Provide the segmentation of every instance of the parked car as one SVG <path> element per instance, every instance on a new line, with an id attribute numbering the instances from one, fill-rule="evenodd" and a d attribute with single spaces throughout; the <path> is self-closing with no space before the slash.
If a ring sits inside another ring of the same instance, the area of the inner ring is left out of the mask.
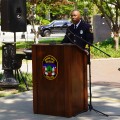
<path id="1" fill-rule="evenodd" d="M 48 25 L 40 26 L 38 28 L 39 34 L 43 37 L 47 37 L 51 35 L 51 34 L 60 33 L 65 33 L 67 28 L 67 27 L 71 25 L 71 22 L 68 20 L 55 20 L 53 21 L 49 24 Z"/>

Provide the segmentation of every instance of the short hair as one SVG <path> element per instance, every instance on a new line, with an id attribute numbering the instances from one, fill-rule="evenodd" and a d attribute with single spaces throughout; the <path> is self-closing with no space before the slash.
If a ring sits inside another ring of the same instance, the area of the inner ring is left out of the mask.
<path id="1" fill-rule="evenodd" d="M 75 9 L 71 11 L 70 14 L 74 12 L 75 11 L 79 12 L 79 13 L 81 12 L 77 9 Z"/>
<path id="2" fill-rule="evenodd" d="M 81 15 L 79 10 L 75 9 L 71 11 L 70 16 L 71 16 L 73 12 L 78 12 L 80 16 L 80 20 L 81 19 Z"/>

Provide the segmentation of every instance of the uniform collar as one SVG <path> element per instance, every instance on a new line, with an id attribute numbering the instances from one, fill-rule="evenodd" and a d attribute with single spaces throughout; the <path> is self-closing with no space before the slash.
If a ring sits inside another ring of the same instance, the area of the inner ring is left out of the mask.
<path id="1" fill-rule="evenodd" d="M 76 25 L 76 29 L 78 27 L 81 21 L 81 19 Z"/>

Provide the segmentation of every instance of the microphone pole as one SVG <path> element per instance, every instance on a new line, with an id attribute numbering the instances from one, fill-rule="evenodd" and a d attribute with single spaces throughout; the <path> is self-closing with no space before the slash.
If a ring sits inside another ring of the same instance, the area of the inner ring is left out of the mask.
<path id="1" fill-rule="evenodd" d="M 100 51 L 109 57 L 111 57 L 111 56 L 100 49 L 95 46 L 91 43 L 87 41 L 82 38 L 81 38 L 73 33 L 68 27 L 69 32 L 81 40 L 87 44 L 88 44 L 89 48 L 91 46 Z M 72 43 L 75 43 L 72 41 L 71 39 Z"/>
<path id="2" fill-rule="evenodd" d="M 89 66 L 89 90 L 90 94 L 89 92 L 90 99 L 88 107 L 89 105 L 89 109 L 90 111 L 93 110 L 96 112 L 100 113 L 106 116 L 107 118 L 108 116 L 109 115 L 102 113 L 104 112 L 101 112 L 93 108 L 92 103 L 92 98 L 91 85 L 91 67 L 90 54 L 90 46 L 91 46 L 102 52 L 108 56 L 111 57 L 111 56 L 103 51 L 96 47 L 91 43 L 87 41 L 82 38 L 81 38 L 73 33 L 68 27 L 69 32 L 81 40 L 87 44 L 88 44 L 88 51 L 86 51 L 88 56 L 89 60 L 89 64 L 88 62 Z M 70 41 L 72 43 L 76 45 L 77 46 L 84 51 L 86 50 L 83 50 L 83 48 L 82 48 L 78 45 L 72 41 L 68 35 L 66 35 Z"/>
<path id="3" fill-rule="evenodd" d="M 70 41 L 71 43 L 75 45 L 80 49 L 85 52 L 86 52 L 87 56 L 89 54 L 87 50 L 84 49 L 74 42 L 72 40 L 67 34 L 66 36 Z M 65 44 L 64 42 L 63 44 Z"/>

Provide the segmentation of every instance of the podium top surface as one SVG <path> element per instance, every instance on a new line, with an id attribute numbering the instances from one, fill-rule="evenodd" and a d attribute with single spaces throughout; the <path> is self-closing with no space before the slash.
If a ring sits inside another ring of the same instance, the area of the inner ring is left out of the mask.
<path id="1" fill-rule="evenodd" d="M 68 46 L 72 47 L 73 46 L 79 49 L 85 53 L 87 54 L 87 51 L 81 48 L 77 45 L 70 43 L 57 44 L 53 44 L 49 43 L 51 44 L 45 43 L 40 43 L 38 44 L 34 44 L 31 46 L 62 46 L 60 47 L 64 46 L 62 47 L 68 47 Z"/>
<path id="2" fill-rule="evenodd" d="M 47 45 L 62 45 L 60 46 L 65 45 L 70 45 L 74 46 L 74 44 L 70 43 L 59 44 L 57 43 L 58 44 L 54 43 L 41 43 L 37 44 L 33 44 L 32 46 L 36 46 L 43 45 L 49 46 Z"/>

